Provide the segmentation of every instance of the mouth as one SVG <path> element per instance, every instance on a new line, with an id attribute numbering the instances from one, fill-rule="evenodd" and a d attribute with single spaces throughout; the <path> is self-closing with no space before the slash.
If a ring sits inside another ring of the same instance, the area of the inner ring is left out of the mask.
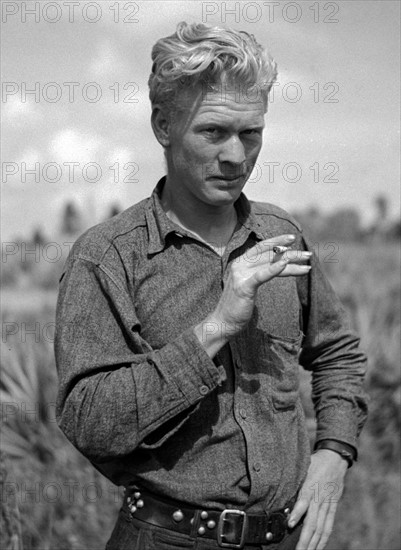
<path id="1" fill-rule="evenodd" d="M 229 182 L 235 182 L 245 178 L 246 174 L 242 174 L 240 175 L 236 175 L 232 177 L 218 176 L 213 176 L 211 179 Z"/>

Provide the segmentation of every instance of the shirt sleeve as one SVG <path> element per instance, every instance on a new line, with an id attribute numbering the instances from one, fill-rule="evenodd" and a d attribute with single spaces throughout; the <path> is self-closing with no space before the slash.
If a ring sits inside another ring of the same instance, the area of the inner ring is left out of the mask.
<path id="1" fill-rule="evenodd" d="M 359 347 L 359 340 L 351 329 L 349 320 L 341 303 L 321 269 L 317 255 L 314 252 L 310 262 L 312 267 L 308 277 L 297 278 L 299 295 L 301 300 L 304 337 L 299 361 L 303 367 L 312 371 L 312 398 L 316 414 L 317 424 L 316 442 L 325 439 L 332 439 L 346 443 L 356 448 L 357 439 L 367 418 L 367 407 L 368 399 L 363 386 L 366 369 L 366 357 Z M 314 250 L 305 238 L 303 244 L 305 249 Z"/>
<path id="2" fill-rule="evenodd" d="M 114 275 L 118 271 L 84 258 L 76 257 L 69 259 L 61 281 L 56 316 L 55 356 L 59 377 L 59 388 L 56 413 L 59 425 L 67 437 L 87 458 L 98 463 L 111 460 L 133 452 L 137 447 L 150 448 L 160 445 L 178 429 L 202 399 L 215 389 L 225 378 L 225 370 L 210 358 L 190 327 L 182 335 L 155 351 L 140 335 L 140 324 L 124 277 Z"/>

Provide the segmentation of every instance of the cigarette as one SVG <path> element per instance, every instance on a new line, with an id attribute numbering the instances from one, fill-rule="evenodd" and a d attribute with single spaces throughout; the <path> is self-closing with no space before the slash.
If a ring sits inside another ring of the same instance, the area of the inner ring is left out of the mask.
<path id="1" fill-rule="evenodd" d="M 273 252 L 277 254 L 282 254 L 288 250 L 289 248 L 290 247 L 282 246 L 274 246 L 273 248 Z"/>

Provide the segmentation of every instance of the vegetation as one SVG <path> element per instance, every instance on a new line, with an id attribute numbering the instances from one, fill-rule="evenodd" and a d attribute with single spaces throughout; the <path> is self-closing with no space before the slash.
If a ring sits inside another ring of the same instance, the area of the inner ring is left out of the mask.
<path id="1" fill-rule="evenodd" d="M 70 444 L 58 429 L 54 417 L 54 407 L 57 385 L 51 327 L 53 323 L 57 281 L 63 261 L 56 263 L 41 261 L 20 269 L 18 277 L 7 275 L 8 289 L 22 292 L 25 288 L 25 298 L 3 309 L 2 372 L 0 387 L 2 406 L 2 448 L 8 459 L 0 477 L 2 505 L 0 548 L 19 549 L 18 524 L 20 520 L 23 550 L 72 549 L 92 550 L 103 548 L 114 524 L 123 493 L 97 472 Z M 399 369 L 400 351 L 400 314 L 399 245 L 396 241 L 385 244 L 383 239 L 361 239 L 359 234 L 359 242 L 337 243 L 334 250 L 318 240 L 315 248 L 332 283 L 349 312 L 351 320 L 369 357 L 367 388 L 371 396 L 370 417 L 360 440 L 360 460 L 348 473 L 345 493 L 339 505 L 335 527 L 327 550 L 395 550 L 401 547 L 398 529 L 400 513 L 399 452 L 401 386 Z M 303 373 L 302 391 L 309 425 L 313 425 L 312 410 L 308 395 L 308 373 Z M 50 301 L 35 300 L 45 289 L 50 293 Z M 38 234 L 34 239 L 43 247 L 43 238 Z M 73 223 L 64 219 L 63 224 L 71 229 Z M 76 211 L 71 213 L 74 223 L 78 224 Z"/>
<path id="2" fill-rule="evenodd" d="M 400 326 L 400 244 L 339 244 L 337 255 L 338 262 L 322 262 L 329 279 L 348 310 L 352 324 L 361 338 L 361 345 L 369 357 L 366 387 L 370 397 L 369 418 L 360 438 L 359 459 L 347 475 L 345 493 L 339 505 L 333 533 L 327 546 L 328 550 L 394 550 L 401 547 L 399 531 L 400 505 L 400 480 L 399 471 L 400 441 L 399 436 L 401 424 L 400 412 L 401 396 L 400 352 L 401 331 Z M 310 405 L 306 401 L 306 410 L 311 414 Z M 304 385 L 304 395 L 308 391 Z"/>

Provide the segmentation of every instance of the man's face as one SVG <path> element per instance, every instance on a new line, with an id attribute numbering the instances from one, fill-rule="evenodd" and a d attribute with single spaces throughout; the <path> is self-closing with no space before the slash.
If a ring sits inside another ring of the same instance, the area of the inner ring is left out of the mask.
<path id="1" fill-rule="evenodd" d="M 197 97 L 193 95 L 190 109 L 176 115 L 170 124 L 169 137 L 169 144 L 167 149 L 168 179 L 171 190 L 183 199 L 189 200 L 193 204 L 203 203 L 212 206 L 220 206 L 232 204 L 237 200 L 255 164 L 262 145 L 262 134 L 264 126 L 264 101 L 252 102 L 240 94 L 222 94 L 216 92 Z"/>

